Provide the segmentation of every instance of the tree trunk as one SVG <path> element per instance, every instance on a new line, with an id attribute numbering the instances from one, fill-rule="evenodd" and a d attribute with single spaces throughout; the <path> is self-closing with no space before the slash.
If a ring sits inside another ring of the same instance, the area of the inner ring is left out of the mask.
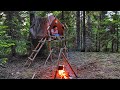
<path id="1" fill-rule="evenodd" d="M 30 11 L 30 27 L 32 24 L 32 22 L 35 17 L 35 11 Z"/>
<path id="2" fill-rule="evenodd" d="M 91 45 L 92 43 L 91 36 L 92 30 L 91 32 L 92 28 L 91 30 L 91 24 L 90 11 L 86 11 L 87 17 L 87 24 L 86 37 L 86 51 L 89 52 L 90 52 L 92 47 Z"/>
<path id="3" fill-rule="evenodd" d="M 101 14 L 100 12 L 99 21 L 98 30 L 101 30 L 101 20 L 102 22 L 101 18 Z M 98 51 L 100 51 L 100 31 L 99 33 L 99 38 L 98 45 L 99 43 L 98 47 Z"/>
<path id="4" fill-rule="evenodd" d="M 117 30 L 117 47 L 116 52 L 119 52 L 119 40 L 118 31 L 118 27 L 116 28 Z"/>
<path id="5" fill-rule="evenodd" d="M 77 29 L 76 28 L 77 40 L 77 45 L 76 50 L 79 51 L 80 49 L 80 11 L 77 11 L 76 14 L 76 19 L 77 17 L 76 21 L 76 25 Z"/>
<path id="6" fill-rule="evenodd" d="M 61 16 L 62 22 L 64 22 L 64 11 L 62 11 L 62 15 Z"/>
<path id="7" fill-rule="evenodd" d="M 30 32 L 29 31 L 29 35 L 27 41 L 31 42 L 30 43 L 27 44 L 28 46 L 27 50 L 28 54 L 29 55 L 30 55 L 32 50 L 34 47 L 32 44 L 31 41 L 32 43 L 33 41 L 32 36 Z M 33 25 L 33 20 L 35 17 L 35 12 L 33 11 L 29 11 L 30 21 L 30 28 L 32 28 L 34 24 Z"/>
<path id="8" fill-rule="evenodd" d="M 85 11 L 83 11 L 83 52 L 85 52 L 86 48 L 86 34 L 85 21 Z"/>
<path id="9" fill-rule="evenodd" d="M 12 21 L 14 14 L 15 11 L 6 11 L 6 13 L 7 17 L 6 15 L 7 20 L 5 21 L 7 21 L 6 24 L 8 25 L 9 29 L 8 33 L 11 37 L 13 41 L 15 39 L 14 36 L 14 30 L 13 26 L 14 28 Z M 16 45 L 12 46 L 11 47 L 11 54 L 12 56 L 16 56 Z"/>
<path id="10" fill-rule="evenodd" d="M 118 31 L 118 24 L 116 24 L 115 27 L 116 37 L 116 41 L 115 39 L 116 43 L 116 52 L 120 51 L 119 50 L 119 45 L 118 47 L 119 43 L 119 38 L 118 34 L 119 36 Z M 118 18 L 117 11 L 115 11 L 115 16 L 116 14 L 115 20 L 119 19 Z"/>
<path id="11" fill-rule="evenodd" d="M 117 41 L 113 36 L 112 45 L 112 52 L 116 52 L 116 48 L 118 47 L 115 47 L 116 43 L 115 41 Z M 115 30 L 117 26 L 116 25 L 115 23 L 113 26 L 112 34 L 115 36 L 116 30 Z M 115 12 L 115 17 L 113 17 L 113 20 L 117 20 L 116 15 L 117 15 L 117 11 L 113 11 Z"/>
<path id="12" fill-rule="evenodd" d="M 83 14 L 81 10 L 80 15 L 80 43 L 81 41 L 80 45 L 81 47 L 80 48 L 82 52 L 83 49 L 83 23 L 82 19 L 83 21 L 82 16 Z"/>
<path id="13" fill-rule="evenodd" d="M 96 38 L 96 52 L 99 50 L 97 50 L 98 38 L 98 31 L 97 29 Z"/>
<path id="14" fill-rule="evenodd" d="M 114 51 L 114 36 L 112 42 L 112 47 L 111 48 L 113 53 Z M 114 26 L 112 24 L 112 29 L 111 33 L 113 36 L 114 32 Z"/>
<path id="15" fill-rule="evenodd" d="M 40 39 L 42 39 L 44 37 L 44 32 L 46 30 L 47 27 L 46 26 L 47 25 L 47 18 L 42 18 L 42 17 L 35 17 L 35 19 L 34 20 L 35 22 L 34 23 L 35 25 L 34 25 L 34 28 L 33 28 L 34 32 L 40 32 L 38 33 L 39 35 L 38 36 L 40 36 L 39 38 L 37 37 L 37 38 L 31 38 L 32 47 L 31 50 L 33 50 L 38 45 L 38 41 L 40 41 Z M 45 43 L 39 52 L 37 56 L 39 56 L 39 57 L 46 57 L 46 55 L 49 53 L 49 51 L 47 51 L 47 44 Z M 37 36 L 37 34 L 35 36 Z M 41 26 L 38 26 L 41 25 Z M 31 51 L 30 54 L 31 54 Z M 41 35 L 41 36 L 40 35 Z"/>
<path id="16" fill-rule="evenodd" d="M 101 19 L 104 20 L 106 16 L 104 15 L 108 12 L 106 11 L 101 11 Z M 107 51 L 107 44 L 105 44 L 105 47 L 104 51 Z M 105 34 L 105 41 L 107 41 L 107 34 Z M 107 32 L 108 31 L 104 32 L 107 33 Z"/>

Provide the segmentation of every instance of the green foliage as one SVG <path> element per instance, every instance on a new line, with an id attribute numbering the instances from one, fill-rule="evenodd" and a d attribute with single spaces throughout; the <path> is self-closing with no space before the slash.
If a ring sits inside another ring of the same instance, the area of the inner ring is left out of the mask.
<path id="1" fill-rule="evenodd" d="M 3 13 L 6 14 L 1 17 L 3 18 L 0 18 L 0 55 L 7 55 L 11 53 L 11 47 L 15 45 L 16 47 L 16 52 L 21 55 L 23 54 L 27 54 L 27 50 L 28 46 L 27 44 L 31 42 L 28 42 L 29 32 L 30 24 L 29 11 L 14 11 L 12 15 L 12 19 L 10 22 L 7 16 L 9 14 L 6 12 Z M 120 31 L 119 33 L 120 27 L 120 15 L 119 13 L 115 13 L 115 11 L 114 10 L 114 14 L 109 14 L 109 16 L 103 14 L 103 12 L 101 11 L 87 11 L 86 14 L 86 20 L 85 22 L 86 30 L 88 29 L 87 22 L 88 18 L 87 15 L 91 16 L 90 17 L 91 29 L 92 30 L 87 32 L 92 33 L 91 36 L 92 43 L 92 47 L 95 48 L 96 46 L 96 41 L 99 41 L 100 39 L 100 45 L 102 49 L 100 50 L 104 50 L 106 47 L 107 45 L 107 48 L 111 49 L 112 45 L 112 40 L 114 39 L 116 45 L 116 43 L 118 38 L 120 38 Z M 64 32 L 66 32 L 67 44 L 68 48 L 74 48 L 76 43 L 76 15 L 75 11 L 64 11 L 64 24 L 65 22 L 68 27 L 68 30 Z M 50 12 L 54 14 L 62 23 L 61 14 L 62 16 L 62 11 L 49 11 Z M 45 17 L 48 12 L 48 11 L 36 11 L 36 16 L 38 16 Z M 9 24 L 12 25 L 12 32 L 13 36 L 10 36 L 10 31 Z M 112 33 L 110 27 L 114 27 L 115 29 L 115 33 Z M 117 34 L 117 28 L 118 30 L 118 37 Z M 101 18 L 100 20 L 100 16 L 101 14 Z M 103 47 L 102 48 L 102 43 L 103 45 Z M 103 42 L 104 42 L 105 42 L 104 45 Z M 1 16 L 1 11 L 0 14 Z M 83 27 L 82 25 L 81 28 Z M 118 41 L 120 42 L 119 39 Z M 103 17 L 104 16 L 104 19 Z"/>
<path id="2" fill-rule="evenodd" d="M 9 58 L 4 58 L 0 59 L 0 64 L 2 64 L 2 65 L 7 63 L 8 59 Z"/>
<path id="3" fill-rule="evenodd" d="M 117 47 L 117 39 L 118 39 L 120 35 L 119 33 L 120 33 L 119 31 L 120 27 L 119 29 L 120 19 L 120 14 L 111 12 L 110 14 L 108 11 L 107 15 L 103 14 L 103 11 L 101 11 L 97 12 L 99 11 L 92 12 L 94 11 L 89 11 L 92 13 L 90 13 L 92 28 L 92 37 L 91 37 L 93 41 L 93 47 L 96 47 L 96 43 L 97 41 L 97 45 L 100 40 L 101 51 L 104 51 L 104 49 L 108 49 L 108 51 L 111 51 L 112 47 L 113 44 L 114 46 L 113 45 L 114 49 L 116 45 Z M 118 31 L 118 35 L 117 37 L 117 33 Z M 119 44 L 119 39 L 118 42 Z M 114 40 L 114 44 L 113 42 Z"/>
<path id="4" fill-rule="evenodd" d="M 0 40 L 0 46 L 4 48 L 7 48 L 12 46 L 16 44 L 12 43 L 7 43 L 7 40 Z"/>
<path id="5" fill-rule="evenodd" d="M 11 22 L 7 19 L 9 18 L 2 17 L 2 19 L 0 19 L 0 56 L 5 56 L 10 54 L 11 52 L 11 47 L 15 45 L 17 47 L 16 49 L 17 53 L 24 54 L 26 54 L 26 50 L 27 46 L 26 43 L 29 43 L 24 40 L 24 39 L 28 40 L 27 39 L 29 35 L 29 25 L 30 27 L 29 20 L 29 13 L 25 11 L 15 11 L 17 12 L 13 12 L 12 20 Z M 12 28 L 12 35 L 14 35 L 13 37 L 8 35 L 10 31 L 8 30 L 10 30 L 8 25 L 10 24 L 10 22 L 13 27 Z M 9 13 L 5 12 L 6 15 L 9 15 L 7 14 Z M 18 41 L 21 40 L 21 42 Z"/>
<path id="6" fill-rule="evenodd" d="M 27 39 L 29 35 L 29 29 L 30 27 L 29 18 L 26 18 L 26 19 L 23 26 L 21 27 L 23 27 L 20 31 L 21 38 Z"/>
<path id="7" fill-rule="evenodd" d="M 36 11 L 36 16 L 38 16 L 45 17 L 47 13 L 47 11 Z"/>
<path id="8" fill-rule="evenodd" d="M 17 43 L 16 52 L 20 55 L 26 55 L 27 53 L 27 46 L 28 48 L 27 43 L 29 41 L 25 40 L 21 39 L 23 40 L 16 41 Z"/>
<path id="9" fill-rule="evenodd" d="M 10 36 L 8 36 L 7 32 L 7 28 L 9 27 L 2 25 L 0 27 L 0 55 L 3 56 L 9 54 L 10 54 L 10 47 L 14 45 L 15 45 L 15 44 L 11 38 L 10 40 Z"/>

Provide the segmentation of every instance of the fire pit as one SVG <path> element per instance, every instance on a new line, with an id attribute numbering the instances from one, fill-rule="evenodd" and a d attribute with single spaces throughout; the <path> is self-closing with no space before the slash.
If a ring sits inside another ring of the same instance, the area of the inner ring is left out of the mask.
<path id="1" fill-rule="evenodd" d="M 55 73 L 54 79 L 72 79 L 76 76 L 73 75 L 73 73 L 71 73 L 71 71 L 66 68 L 69 68 L 65 65 L 59 65 Z"/>
<path id="2" fill-rule="evenodd" d="M 58 76 L 62 79 L 69 79 L 69 73 L 65 71 L 64 65 L 59 65 L 58 68 Z"/>

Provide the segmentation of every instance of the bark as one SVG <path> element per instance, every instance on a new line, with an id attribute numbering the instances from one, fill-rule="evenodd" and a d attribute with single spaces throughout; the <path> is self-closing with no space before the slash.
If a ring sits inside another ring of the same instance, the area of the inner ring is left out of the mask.
<path id="1" fill-rule="evenodd" d="M 86 48 L 86 34 L 85 21 L 85 11 L 83 11 L 83 52 L 85 52 Z"/>
<path id="2" fill-rule="evenodd" d="M 77 17 L 76 21 L 76 25 L 77 29 L 76 28 L 77 38 L 77 45 L 76 50 L 78 50 L 79 52 L 80 48 L 80 11 L 77 11 L 76 14 L 76 19 Z"/>
<path id="3" fill-rule="evenodd" d="M 80 44 L 81 48 L 80 46 L 81 52 L 83 49 L 83 21 L 82 16 L 83 14 L 81 10 L 80 17 L 80 42 L 81 40 Z"/>
<path id="4" fill-rule="evenodd" d="M 32 24 L 33 20 L 35 17 L 35 12 L 34 11 L 30 11 L 30 27 Z"/>

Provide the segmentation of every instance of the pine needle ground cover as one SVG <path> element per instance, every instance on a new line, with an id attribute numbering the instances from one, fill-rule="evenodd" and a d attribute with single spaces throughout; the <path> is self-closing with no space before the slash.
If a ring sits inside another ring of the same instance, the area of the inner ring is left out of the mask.
<path id="1" fill-rule="evenodd" d="M 75 72 L 79 78 L 80 79 L 120 79 L 120 54 L 118 53 L 113 53 L 91 52 L 69 52 L 69 60 L 68 60 Z M 31 67 L 27 68 L 23 67 L 27 57 L 20 57 L 16 58 L 10 58 L 13 60 L 11 60 L 5 64 L 6 68 L 0 67 L 0 79 L 31 79 L 34 73 L 36 73 L 34 79 L 53 79 L 53 75 L 57 64 L 57 59 L 53 60 L 53 62 L 48 61 L 45 67 L 44 64 L 46 58 L 36 58 L 36 59 L 33 63 Z"/>

